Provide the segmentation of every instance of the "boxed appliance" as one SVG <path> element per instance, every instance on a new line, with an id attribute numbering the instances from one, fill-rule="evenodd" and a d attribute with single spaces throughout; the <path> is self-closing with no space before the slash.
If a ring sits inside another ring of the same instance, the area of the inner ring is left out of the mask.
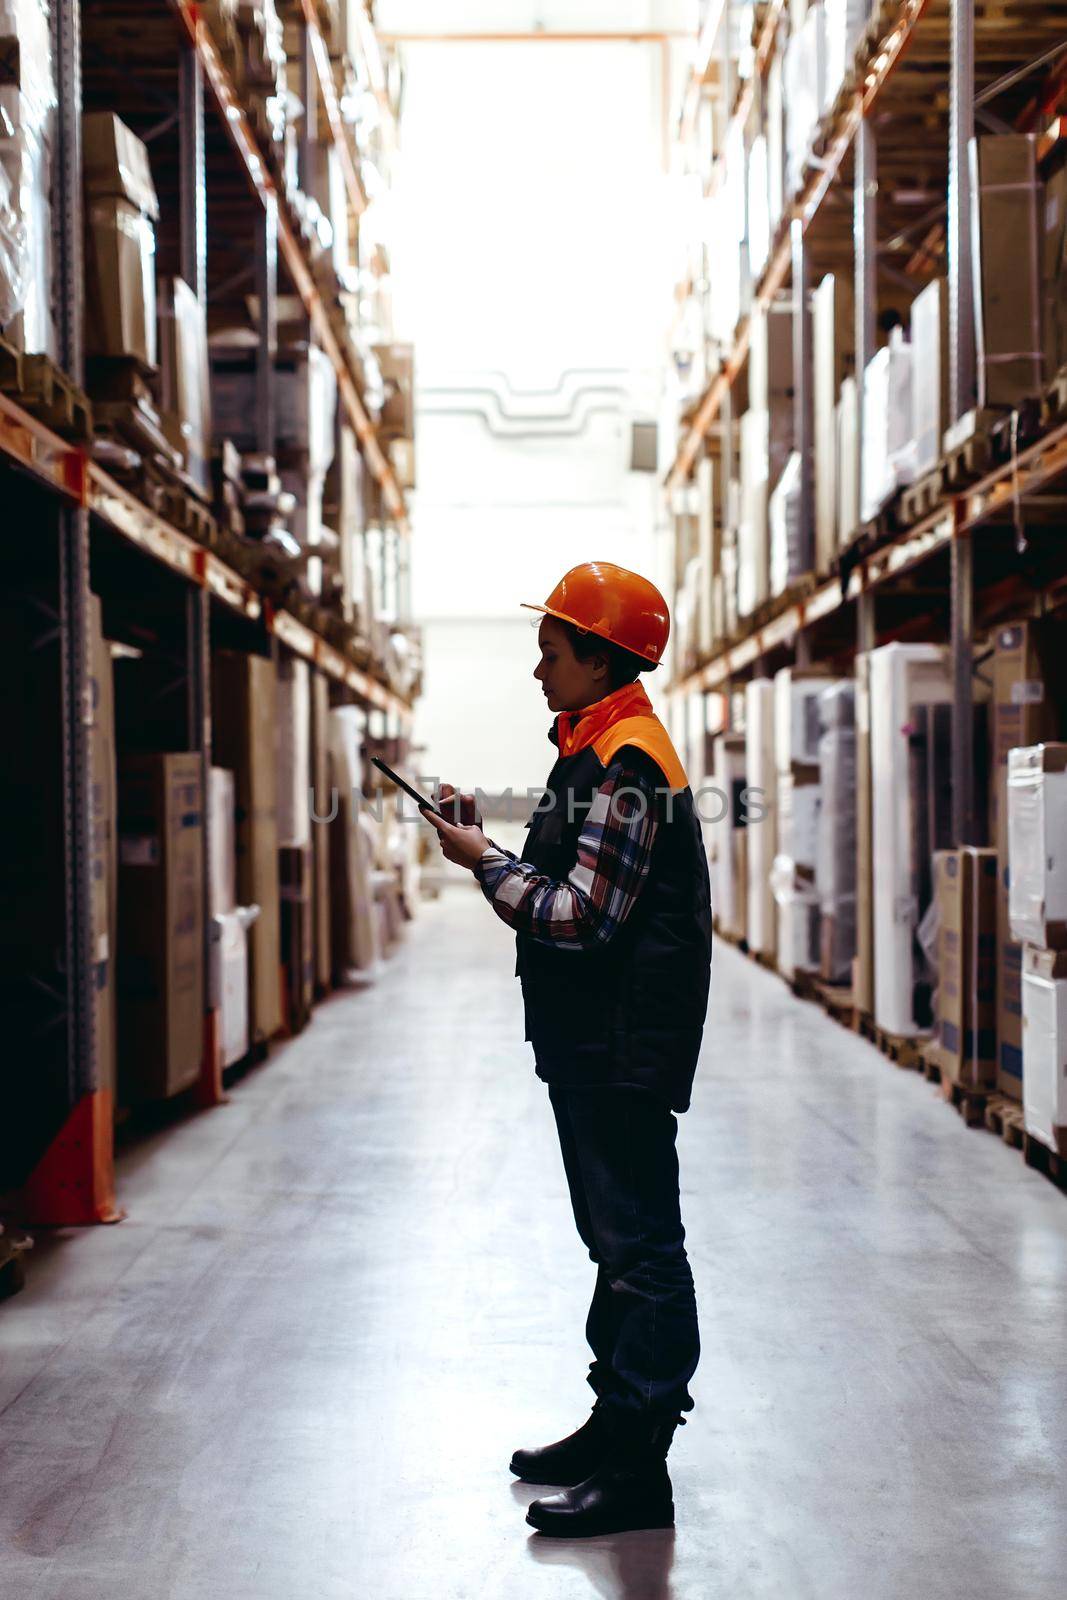
<path id="1" fill-rule="evenodd" d="M 935 469 L 941 460 L 944 435 L 952 420 L 949 409 L 948 340 L 948 287 L 945 279 L 932 280 L 916 298 L 911 307 L 912 401 L 914 444 L 911 466 L 913 477 L 918 478 Z"/>
<path id="2" fill-rule="evenodd" d="M 157 332 L 155 266 L 155 225 L 160 212 L 146 147 L 117 116 L 107 111 L 84 114 L 82 125 L 86 220 L 86 274 L 85 349 L 87 355 L 134 359 L 152 369 L 157 362 Z"/>
<path id="3" fill-rule="evenodd" d="M 200 754 L 185 752 L 123 757 L 118 768 L 118 1073 L 120 1102 L 127 1105 L 169 1097 L 190 1086 L 199 1077 L 204 1039 L 204 940 L 202 774 Z"/>
<path id="4" fill-rule="evenodd" d="M 233 911 L 237 905 L 236 868 L 236 819 L 235 784 L 233 772 L 213 765 L 208 772 L 208 795 L 209 915 L 216 916 Z"/>
<path id="5" fill-rule="evenodd" d="M 809 152 L 822 116 L 826 90 L 826 39 L 822 0 L 808 7 L 799 29 L 791 34 L 785 52 L 783 66 L 783 93 L 786 123 L 786 193 L 791 196 L 796 193 L 802 182 Z"/>
<path id="6" fill-rule="evenodd" d="M 738 877 L 736 835 L 746 824 L 744 793 L 746 786 L 745 735 L 737 733 L 721 733 L 713 741 L 713 782 L 715 793 L 708 798 L 714 805 L 710 827 L 711 841 L 710 859 L 714 910 L 722 931 L 734 939 L 742 939 L 744 923 L 743 905 L 747 892 L 747 880 Z"/>
<path id="7" fill-rule="evenodd" d="M 916 934 L 924 908 L 919 880 L 923 850 L 916 845 L 919 821 L 914 786 L 914 761 L 911 750 L 916 707 L 952 700 L 952 685 L 944 649 L 934 645 L 892 643 L 870 652 L 871 838 L 877 843 L 873 855 L 873 920 L 876 957 L 874 964 L 874 1017 L 879 1026 L 894 1035 L 911 1036 L 929 1025 L 929 980 Z"/>
<path id="8" fill-rule="evenodd" d="M 9 341 L 25 352 L 55 355 L 55 331 L 52 318 L 53 268 L 51 185 L 56 112 L 56 96 L 47 5 L 40 0 L 6 0 L 0 10 L 0 56 L 4 65 L 0 80 L 0 325 Z"/>
<path id="9" fill-rule="evenodd" d="M 768 495 L 768 413 L 764 410 L 748 410 L 742 416 L 740 422 L 741 504 L 737 538 L 737 609 L 740 618 L 749 618 L 768 597 L 769 583 Z"/>
<path id="10" fill-rule="evenodd" d="M 969 146 L 972 244 L 979 407 L 1016 407 L 1022 400 L 1040 394 L 1044 381 L 1044 348 L 1042 324 L 1042 281 L 1043 229 L 1040 221 L 1044 198 L 1037 168 L 1037 134 L 1011 133 L 972 137 Z"/>
<path id="11" fill-rule="evenodd" d="M 819 761 L 820 727 L 820 701 L 830 682 L 827 671 L 811 667 L 787 667 L 779 670 L 774 677 L 775 703 L 775 761 L 778 774 L 786 773 L 800 765 L 812 769 L 817 768 Z"/>
<path id="12" fill-rule="evenodd" d="M 380 930 L 374 904 L 373 847 L 366 831 L 360 824 L 362 808 L 362 744 L 364 732 L 364 714 L 355 706 L 337 706 L 329 711 L 329 755 L 331 788 L 336 790 L 337 802 L 329 828 L 331 873 L 331 945 L 334 983 L 345 983 L 351 970 L 374 973 L 379 964 L 381 956 Z"/>
<path id="13" fill-rule="evenodd" d="M 937 1036 L 944 1063 L 954 1081 L 972 1089 L 995 1089 L 997 1074 L 996 1035 L 996 905 L 997 859 L 995 850 L 969 847 L 937 852 L 934 857 L 934 876 L 937 905 Z"/>
<path id="14" fill-rule="evenodd" d="M 872 802 L 870 652 L 858 652 L 855 661 L 856 793 L 856 937 L 857 945 L 853 973 L 853 994 L 858 1011 L 871 1018 L 874 1013 L 874 938 L 873 893 Z"/>
<path id="15" fill-rule="evenodd" d="M 811 549 L 805 537 L 802 516 L 802 464 L 800 455 L 794 452 L 788 459 L 769 501 L 770 584 L 772 596 L 781 595 L 811 570 Z"/>
<path id="16" fill-rule="evenodd" d="M 814 462 L 815 571 L 821 575 L 828 572 L 838 548 L 838 430 L 837 407 L 842 384 L 854 368 L 854 304 L 851 280 L 842 274 L 827 274 L 812 294 L 812 357 Z"/>
<path id="17" fill-rule="evenodd" d="M 1008 775 L 1009 923 L 1013 939 L 1043 947 L 1062 948 L 1067 945 L 1067 744 L 1049 743 L 1009 750 Z"/>
<path id="18" fill-rule="evenodd" d="M 858 440 L 858 387 L 855 379 L 850 377 L 843 380 L 836 410 L 836 497 L 837 543 L 842 550 L 850 543 L 860 526 L 860 498 Z"/>
<path id="19" fill-rule="evenodd" d="M 210 492 L 212 439 L 210 413 L 210 389 L 205 312 L 192 289 L 179 277 L 160 280 L 159 324 L 160 380 L 164 430 L 170 443 L 181 452 L 186 473 L 205 496 Z"/>
<path id="20" fill-rule="evenodd" d="M 710 653 L 716 642 L 716 634 L 713 599 L 716 580 L 721 574 L 720 547 L 715 500 L 716 481 L 713 461 L 707 456 L 699 461 L 696 473 L 698 552 L 705 578 L 698 595 L 696 637 L 698 655 L 703 659 Z"/>
<path id="21" fill-rule="evenodd" d="M 311 701 L 309 667 L 306 660 L 286 655 L 279 660 L 277 678 L 278 740 L 279 765 L 278 769 L 277 826 L 279 848 L 304 848 L 310 844 L 310 819 L 308 801 L 310 778 Z"/>
<path id="22" fill-rule="evenodd" d="M 748 884 L 747 895 L 747 939 L 751 951 L 773 958 L 776 953 L 775 903 L 771 877 L 776 848 L 777 794 L 774 729 L 775 719 L 775 692 L 772 680 L 758 677 L 745 684 L 745 705 L 746 771 L 749 793 L 758 803 L 755 812 L 750 808 L 746 827 Z"/>
<path id="23" fill-rule="evenodd" d="M 304 848 L 282 848 L 279 853 L 281 893 L 281 945 L 285 982 L 288 1032 L 298 1033 L 309 1021 L 314 998 L 315 975 L 313 895 L 312 890 L 312 856 L 309 846 Z"/>
<path id="24" fill-rule="evenodd" d="M 1022 1096 L 1026 1132 L 1060 1154 L 1067 1155 L 1067 951 L 1049 950 L 1026 946 L 1022 974 L 1023 1050 Z"/>
<path id="25" fill-rule="evenodd" d="M 770 484 L 777 483 L 794 448 L 794 418 L 793 309 L 791 300 L 785 299 L 754 308 L 751 316 L 748 366 L 749 406 L 752 411 L 767 414 L 767 476 Z"/>
<path id="26" fill-rule="evenodd" d="M 875 518 L 900 487 L 913 480 L 912 457 L 913 422 L 912 415 L 912 353 L 900 327 L 891 329 L 889 342 L 872 357 L 863 374 L 861 513 L 864 522 Z"/>
<path id="27" fill-rule="evenodd" d="M 825 39 L 825 76 L 823 102 L 823 114 L 831 111 L 843 84 L 847 72 L 852 66 L 858 44 L 866 26 L 869 13 L 869 0 L 823 0 Z"/>
<path id="28" fill-rule="evenodd" d="M 212 1009 L 216 1012 L 220 1063 L 223 1069 L 233 1066 L 249 1052 L 249 990 L 248 953 L 249 931 L 258 916 L 259 908 L 251 905 L 214 913 L 211 919 L 209 998 Z"/>
<path id="29" fill-rule="evenodd" d="M 254 1043 L 267 1040 L 280 1028 L 280 913 L 277 832 L 278 735 L 277 684 L 274 664 L 269 658 L 219 650 L 212 658 L 213 753 L 218 761 L 234 772 L 238 901 L 243 905 L 259 905 L 260 913 L 249 933 L 250 1031 Z"/>
<path id="30" fill-rule="evenodd" d="M 819 967 L 820 947 L 819 906 L 815 882 L 820 794 L 817 771 L 801 769 L 798 775 L 788 771 L 777 773 L 777 849 L 772 868 L 772 887 L 777 910 L 777 958 L 779 971 L 790 981 L 798 971 L 814 972 Z"/>
<path id="31" fill-rule="evenodd" d="M 331 981 L 330 920 L 330 866 L 328 818 L 331 810 L 329 771 L 329 685 L 324 673 L 314 672 L 311 683 L 311 767 L 314 801 L 311 830 L 313 873 L 315 970 L 316 986 L 322 990 L 328 989 Z"/>
<path id="32" fill-rule="evenodd" d="M 818 697 L 819 727 L 818 751 L 820 798 L 815 874 L 820 914 L 820 974 L 827 982 L 849 984 L 856 950 L 857 892 L 857 758 L 855 718 L 855 685 L 843 680 L 823 687 Z"/>

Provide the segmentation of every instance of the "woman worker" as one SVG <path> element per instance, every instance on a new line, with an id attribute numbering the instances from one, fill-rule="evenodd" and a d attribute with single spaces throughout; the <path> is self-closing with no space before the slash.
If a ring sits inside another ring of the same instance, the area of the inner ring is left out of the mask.
<path id="1" fill-rule="evenodd" d="M 458 823 L 428 815 L 448 859 L 472 870 L 493 910 L 515 931 L 528 1039 L 552 1102 L 577 1229 L 598 1270 L 585 1332 L 594 1356 L 587 1379 L 598 1397 L 588 1420 L 570 1437 L 542 1448 L 515 1451 L 510 1470 L 522 1480 L 562 1490 L 531 1502 L 526 1520 L 543 1533 L 572 1537 L 673 1525 L 674 1511 L 666 1458 L 676 1427 L 693 1405 L 688 1386 L 699 1356 L 696 1302 L 680 1214 L 675 1114 L 688 1109 L 708 998 L 711 951 L 710 890 L 701 832 L 686 774 L 637 677 L 659 663 L 670 631 L 667 605 L 654 584 L 614 564 L 594 561 L 569 570 L 542 607 L 535 674 L 556 717 L 548 736 L 559 750 L 519 859 L 483 834 L 472 797 L 443 784 L 438 794 Z"/>

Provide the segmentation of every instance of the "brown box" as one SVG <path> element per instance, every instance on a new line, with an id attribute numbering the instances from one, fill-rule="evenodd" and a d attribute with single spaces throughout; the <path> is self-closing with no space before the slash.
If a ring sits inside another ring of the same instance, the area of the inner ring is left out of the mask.
<path id="1" fill-rule="evenodd" d="M 1067 362 L 1067 161 L 1059 149 L 1054 158 L 1058 163 L 1046 177 L 1043 214 L 1044 226 L 1042 271 L 1043 285 L 1043 325 L 1047 376 L 1051 379 Z"/>
<path id="2" fill-rule="evenodd" d="M 1055 741 L 1067 727 L 1067 656 L 1064 624 L 1034 617 L 1004 625 L 995 631 L 993 656 L 991 832 L 998 857 L 997 930 L 997 980 L 998 1090 L 1013 1098 L 1022 1099 L 1022 948 L 1011 936 L 1008 912 L 1009 881 L 1008 876 L 1007 774 L 1008 752 L 1013 748 Z"/>
<path id="3" fill-rule="evenodd" d="M 937 852 L 934 857 L 935 892 L 938 912 L 938 957 L 937 1032 L 944 1065 L 956 1083 L 975 1089 L 993 1089 L 997 1078 L 996 1023 L 996 966 L 997 856 L 994 850 L 968 847 Z"/>
<path id="4" fill-rule="evenodd" d="M 330 830 L 327 820 L 331 810 L 328 737 L 329 693 L 328 681 L 320 671 L 312 674 L 312 741 L 311 746 L 312 782 L 315 801 L 311 825 L 311 842 L 313 862 L 314 953 L 315 983 L 320 990 L 329 989 L 332 973 L 330 887 Z"/>
<path id="5" fill-rule="evenodd" d="M 1039 215 L 1044 198 L 1037 170 L 1037 135 L 1012 133 L 983 135 L 970 142 L 975 288 L 975 314 L 978 362 L 978 403 L 980 407 L 1017 406 L 1022 400 L 1040 394 L 1044 380 L 1044 355 L 1042 325 L 1042 256 L 1044 252 L 1044 231 Z"/>
<path id="6" fill-rule="evenodd" d="M 212 676 L 213 755 L 218 764 L 235 772 L 237 885 L 239 903 L 260 906 L 260 915 L 249 931 L 250 1003 L 250 1036 L 255 1043 L 271 1038 L 281 1027 L 281 957 L 279 875 L 277 835 L 277 700 L 275 667 L 271 659 L 234 652 L 218 652 L 214 658 Z"/>
<path id="7" fill-rule="evenodd" d="M 199 1077 L 204 1035 L 204 890 L 201 756 L 195 752 L 130 756 L 120 760 L 118 790 L 118 1032 L 119 1100 L 127 1105 L 169 1097 L 190 1086 Z"/>
<path id="8" fill-rule="evenodd" d="M 873 873 L 872 868 L 872 788 L 870 734 L 870 680 L 869 657 L 865 652 L 856 655 L 855 665 L 857 843 L 857 953 L 854 964 L 853 995 L 857 1010 L 869 1016 L 873 1015 L 874 989 Z"/>
<path id="9" fill-rule="evenodd" d="M 313 867 L 311 847 L 290 847 L 279 850 L 279 865 L 281 908 L 281 945 L 288 1013 L 287 1020 L 290 1033 L 296 1034 L 308 1023 L 313 1005 L 315 977 L 313 893 L 312 889 Z"/>
<path id="10" fill-rule="evenodd" d="M 88 620 L 90 659 L 90 695 L 91 871 L 93 963 L 93 1001 L 96 1059 L 96 1086 L 114 1096 L 116 1091 L 116 1004 L 117 902 L 118 896 L 116 830 L 117 786 L 113 680 L 110 646 L 103 634 L 101 601 L 90 593 Z"/>
<path id="11" fill-rule="evenodd" d="M 85 194 L 86 263 L 85 354 L 134 359 L 149 367 L 155 367 L 157 350 L 154 225 L 159 213 L 146 147 L 113 113 L 87 113 L 82 121 Z"/>

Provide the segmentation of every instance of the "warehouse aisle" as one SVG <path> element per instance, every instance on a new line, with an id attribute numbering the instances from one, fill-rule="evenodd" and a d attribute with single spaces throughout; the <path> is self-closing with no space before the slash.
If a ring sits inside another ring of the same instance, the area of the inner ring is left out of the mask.
<path id="1" fill-rule="evenodd" d="M 1067 1570 L 1063 1488 L 1067 1459 L 1067 1201 L 992 1137 L 968 1130 L 919 1077 L 898 1071 L 728 947 L 717 948 L 711 1019 L 693 1112 L 682 1120 L 683 1198 L 703 1320 L 704 1360 L 693 1388 L 698 1404 L 672 1455 L 679 1519 L 677 1534 L 635 1534 L 581 1544 L 543 1542 L 522 1520 L 532 1490 L 510 1481 L 509 1450 L 560 1436 L 587 1411 L 582 1323 L 593 1270 L 573 1234 L 547 1101 L 526 1057 L 507 933 L 463 887 L 430 904 L 377 988 L 324 1005 L 307 1033 L 243 1082 L 228 1105 L 156 1138 L 123 1160 L 119 1188 L 130 1217 L 119 1227 L 65 1235 L 39 1251 L 26 1293 L 0 1308 L 0 1592 L 5 1600 L 341 1600 L 578 1600 L 707 1600 L 708 1596 L 893 1600 L 1053 1600 Z"/>

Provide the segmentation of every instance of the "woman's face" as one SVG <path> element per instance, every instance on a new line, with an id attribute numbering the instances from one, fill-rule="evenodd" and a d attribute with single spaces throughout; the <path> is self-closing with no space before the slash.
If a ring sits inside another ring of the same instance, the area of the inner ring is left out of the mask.
<path id="1" fill-rule="evenodd" d="M 579 710 L 603 698 L 610 690 L 607 660 L 602 656 L 596 655 L 585 661 L 579 660 L 575 655 L 565 630 L 555 618 L 544 616 L 539 626 L 538 639 L 541 655 L 533 675 L 542 686 L 549 709 L 554 712 Z"/>

